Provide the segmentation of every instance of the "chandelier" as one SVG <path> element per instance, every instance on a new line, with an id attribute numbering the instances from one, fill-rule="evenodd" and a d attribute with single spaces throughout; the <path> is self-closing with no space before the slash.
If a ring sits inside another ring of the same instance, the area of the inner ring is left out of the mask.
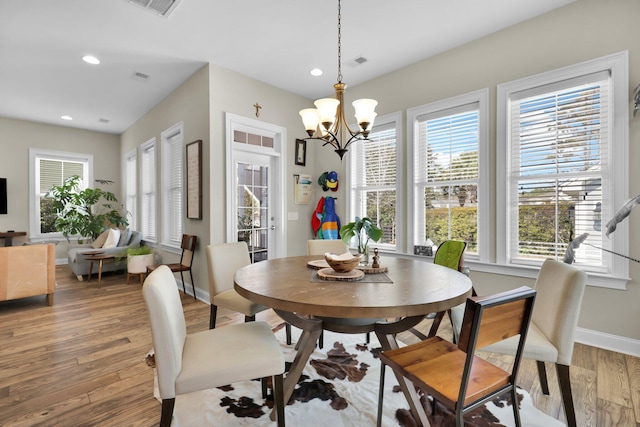
<path id="1" fill-rule="evenodd" d="M 334 86 L 336 97 L 319 99 L 314 102 L 315 108 L 304 109 L 299 112 L 308 135 L 305 140 L 313 139 L 323 141 L 325 145 L 330 145 L 340 157 L 341 162 L 351 143 L 361 140 L 367 140 L 376 116 L 375 108 L 379 102 L 372 99 L 360 99 L 353 102 L 358 130 L 353 132 L 349 127 L 345 118 L 344 103 L 344 93 L 347 85 L 342 82 L 341 63 L 341 2 L 338 0 L 338 71 L 337 82 Z"/>

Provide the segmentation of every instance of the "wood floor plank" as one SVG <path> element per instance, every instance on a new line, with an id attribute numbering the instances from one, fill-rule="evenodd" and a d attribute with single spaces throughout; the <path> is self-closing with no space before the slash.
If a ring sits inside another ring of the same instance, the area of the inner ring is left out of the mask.
<path id="1" fill-rule="evenodd" d="M 640 426 L 640 358 L 633 357 L 625 354 L 625 361 L 627 369 L 627 374 L 629 378 L 630 388 L 634 411 L 635 422 Z"/>

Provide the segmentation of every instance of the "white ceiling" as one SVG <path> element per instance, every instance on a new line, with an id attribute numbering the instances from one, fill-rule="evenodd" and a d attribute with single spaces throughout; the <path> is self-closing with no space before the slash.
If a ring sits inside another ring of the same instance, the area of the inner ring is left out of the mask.
<path id="1" fill-rule="evenodd" d="M 337 75 L 337 0 L 182 0 L 168 18 L 155 15 L 124 0 L 0 0 L 0 116 L 36 121 L 118 134 L 124 131 L 208 61 L 311 99 L 332 95 Z M 567 0 L 342 0 L 342 41 L 343 81 L 351 87 L 572 2 Z M 95 55 L 103 62 L 93 67 L 80 60 L 85 53 Z M 145 83 L 131 78 L 136 71 L 151 77 Z M 316 67 L 326 71 L 322 77 L 310 77 L 309 70 Z M 354 66 L 354 58 L 367 57 L 367 63 Z M 72 115 L 73 121 L 60 120 L 61 115 Z"/>

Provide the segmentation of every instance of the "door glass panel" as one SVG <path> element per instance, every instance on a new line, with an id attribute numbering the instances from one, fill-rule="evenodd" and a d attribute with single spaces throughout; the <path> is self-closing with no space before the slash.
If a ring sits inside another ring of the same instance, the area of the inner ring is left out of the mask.
<path id="1" fill-rule="evenodd" d="M 258 262 L 268 259 L 268 228 L 269 224 L 268 199 L 268 166 L 246 163 L 237 163 L 236 175 L 237 181 L 237 217 L 238 241 L 245 241 L 248 246 L 252 262 Z"/>

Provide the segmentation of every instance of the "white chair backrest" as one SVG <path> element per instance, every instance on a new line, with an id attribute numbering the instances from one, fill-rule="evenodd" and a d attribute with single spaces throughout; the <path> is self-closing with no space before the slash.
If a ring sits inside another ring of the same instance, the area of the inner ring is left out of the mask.
<path id="1" fill-rule="evenodd" d="M 209 282 L 209 290 L 210 298 L 226 290 L 233 289 L 235 272 L 241 268 L 251 263 L 248 248 L 246 242 L 235 242 L 233 243 L 227 243 L 216 245 L 207 245 L 206 247 Z"/>
<path id="2" fill-rule="evenodd" d="M 307 255 L 323 255 L 327 252 L 338 254 L 343 254 L 349 250 L 348 246 L 341 240 L 329 240 L 316 239 L 312 240 L 308 240 L 308 248 Z"/>
<path id="3" fill-rule="evenodd" d="M 575 334 L 586 284 L 587 276 L 585 272 L 571 265 L 558 261 L 547 259 L 543 264 L 537 278 L 534 288 L 537 292 L 537 297 L 533 313 L 532 320 L 536 325 L 548 338 L 558 350 L 558 363 L 570 366 L 574 344 Z"/>
<path id="4" fill-rule="evenodd" d="M 184 314 L 179 293 L 173 273 L 166 265 L 162 265 L 153 271 L 146 279 L 143 286 L 143 296 L 149 313 L 160 397 L 166 399 L 175 398 L 175 381 L 182 368 L 182 355 L 187 333 Z"/>

